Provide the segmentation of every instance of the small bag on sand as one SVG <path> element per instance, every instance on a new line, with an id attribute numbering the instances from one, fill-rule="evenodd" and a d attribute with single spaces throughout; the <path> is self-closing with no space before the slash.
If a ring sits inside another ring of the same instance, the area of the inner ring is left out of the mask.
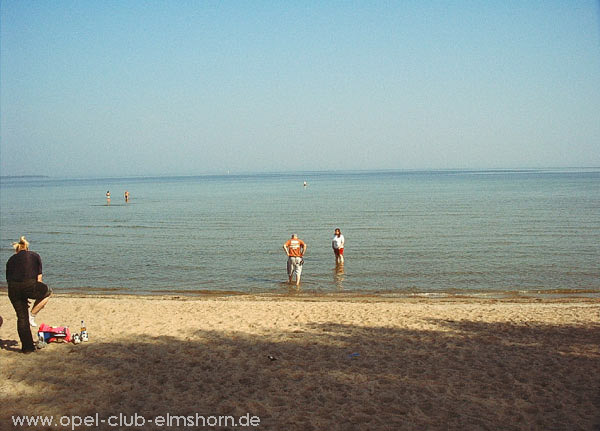
<path id="1" fill-rule="evenodd" d="M 71 342 L 71 333 L 68 327 L 62 326 L 56 327 L 52 327 L 44 323 L 39 326 L 38 335 L 39 338 L 44 340 L 45 343 L 56 342 Z"/>

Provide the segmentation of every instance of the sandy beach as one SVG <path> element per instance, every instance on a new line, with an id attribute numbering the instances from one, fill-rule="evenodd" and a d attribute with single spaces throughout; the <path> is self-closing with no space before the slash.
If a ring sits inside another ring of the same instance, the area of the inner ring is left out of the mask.
<path id="1" fill-rule="evenodd" d="M 20 355 L 15 314 L 5 292 L 0 293 L 1 339 L 0 429 L 144 429 L 382 430 L 599 430 L 600 424 L 600 303 L 599 299 L 532 300 L 424 299 L 365 297 L 258 296 L 158 297 L 55 295 L 37 318 L 37 324 L 66 325 L 77 332 L 81 319 L 85 319 L 91 341 L 79 345 L 54 343 L 32 355 Z M 53 416 L 54 424 L 32 428 L 13 426 L 13 415 Z M 217 416 L 232 416 L 238 422 L 218 422 Z M 86 417 L 90 426 L 76 425 Z M 141 426 L 129 426 L 134 417 Z"/>

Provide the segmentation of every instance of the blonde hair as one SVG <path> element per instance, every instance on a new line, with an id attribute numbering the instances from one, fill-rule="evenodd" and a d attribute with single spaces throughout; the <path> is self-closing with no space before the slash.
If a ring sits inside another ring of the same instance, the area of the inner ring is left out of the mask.
<path id="1" fill-rule="evenodd" d="M 26 239 L 25 236 L 21 236 L 18 242 L 13 242 L 12 245 L 15 250 L 15 252 L 18 252 L 24 250 L 28 250 L 29 248 L 29 243 Z"/>

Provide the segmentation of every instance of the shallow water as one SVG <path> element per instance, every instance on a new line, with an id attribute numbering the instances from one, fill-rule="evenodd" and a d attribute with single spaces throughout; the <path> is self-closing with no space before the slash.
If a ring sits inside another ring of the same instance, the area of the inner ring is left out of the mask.
<path id="1" fill-rule="evenodd" d="M 600 170 L 583 170 L 369 172 L 104 179 L 3 178 L 0 184 L 1 254 L 5 262 L 13 252 L 9 244 L 24 233 L 44 261 L 44 280 L 58 292 L 75 291 L 129 293 L 191 293 L 202 291 L 287 292 L 283 244 L 294 231 L 308 244 L 302 281 L 303 290 L 323 292 L 383 292 L 403 294 L 490 294 L 543 292 L 600 294 Z M 340 227 L 346 239 L 346 263 L 342 271 L 336 270 L 330 243 L 334 228 Z M 107 206 L 105 194 L 110 189 L 112 202 Z M 127 189 L 132 198 L 125 204 L 123 194 Z"/>

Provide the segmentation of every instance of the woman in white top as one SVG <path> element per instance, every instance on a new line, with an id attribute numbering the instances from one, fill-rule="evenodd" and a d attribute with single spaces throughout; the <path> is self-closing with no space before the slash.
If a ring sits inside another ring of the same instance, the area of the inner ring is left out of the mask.
<path id="1" fill-rule="evenodd" d="M 345 240 L 339 228 L 336 228 L 332 241 L 332 246 L 335 258 L 336 265 L 343 265 L 344 261 L 344 255 L 343 257 L 344 249 L 344 244 Z"/>

